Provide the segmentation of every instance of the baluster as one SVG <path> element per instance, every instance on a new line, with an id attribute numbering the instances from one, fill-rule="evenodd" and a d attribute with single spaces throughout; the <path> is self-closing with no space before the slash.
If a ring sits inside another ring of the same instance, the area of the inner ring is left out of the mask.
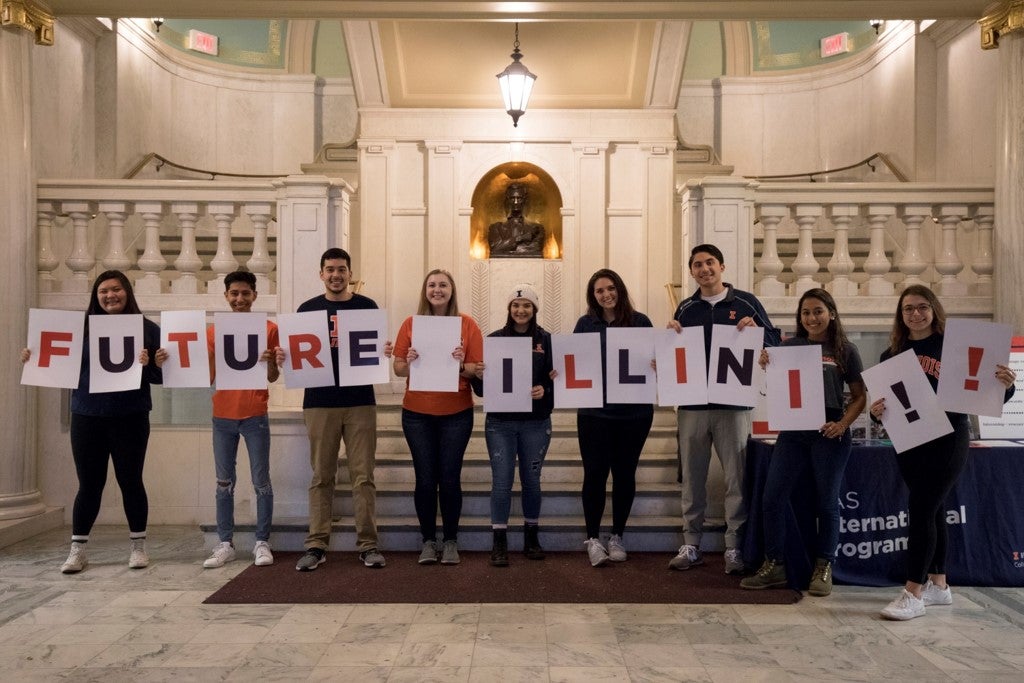
<path id="1" fill-rule="evenodd" d="M 38 290 L 41 294 L 57 291 L 57 284 L 53 272 L 61 263 L 52 250 L 52 231 L 54 218 L 57 212 L 57 207 L 54 202 L 41 201 L 37 203 L 37 232 L 38 236 L 37 271 Z"/>
<path id="2" fill-rule="evenodd" d="M 257 291 L 271 293 L 269 273 L 273 271 L 275 263 L 268 253 L 268 224 L 271 217 L 271 205 L 267 203 L 246 204 L 244 210 L 251 220 L 253 227 L 253 249 L 252 256 L 247 262 L 247 268 L 257 276 Z"/>
<path id="3" fill-rule="evenodd" d="M 145 272 L 143 277 L 136 280 L 135 289 L 138 294 L 160 294 L 162 290 L 162 283 L 159 274 L 166 268 L 167 262 L 160 250 L 160 227 L 163 215 L 164 207 L 163 202 L 140 202 L 135 205 L 135 212 L 142 216 L 145 232 L 145 247 L 144 252 L 138 260 L 138 267 Z"/>
<path id="4" fill-rule="evenodd" d="M 862 285 L 862 292 L 870 296 L 885 296 L 894 294 L 894 285 L 885 278 L 890 271 L 891 263 L 885 253 L 885 235 L 887 222 L 891 216 L 895 215 L 895 205 L 870 205 L 867 207 L 870 239 L 870 248 L 868 256 L 864 263 L 864 270 L 869 276 L 869 280 Z"/>
<path id="5" fill-rule="evenodd" d="M 823 211 L 821 205 L 812 205 L 800 204 L 795 207 L 795 219 L 797 223 L 799 236 L 798 247 L 798 254 L 791 267 L 792 270 L 798 277 L 792 288 L 792 296 L 799 296 L 809 289 L 816 287 L 817 285 L 812 276 L 819 271 L 819 265 L 813 251 L 813 232 Z"/>
<path id="6" fill-rule="evenodd" d="M 72 277 L 63 283 L 62 291 L 86 293 L 90 291 L 89 272 L 96 263 L 94 256 L 89 250 L 88 237 L 88 225 L 92 217 L 91 207 L 88 202 L 62 202 L 62 212 L 70 216 L 73 227 L 73 240 L 72 251 L 65 260 L 65 264 L 72 272 Z"/>
<path id="7" fill-rule="evenodd" d="M 171 210 L 177 217 L 180 230 L 181 240 L 180 252 L 174 263 L 174 268 L 181 273 L 179 277 L 172 282 L 171 291 L 175 294 L 194 294 L 198 293 L 197 273 L 203 264 L 197 254 L 195 242 L 195 234 L 198 211 L 198 203 L 172 203 Z"/>
<path id="8" fill-rule="evenodd" d="M 762 276 L 757 288 L 758 295 L 767 296 L 785 296 L 785 284 L 780 281 L 778 277 L 784 270 L 784 265 L 778 254 L 777 235 L 778 225 L 784 216 L 788 216 L 788 208 L 784 205 L 761 205 L 759 210 L 760 220 L 764 233 L 762 255 L 754 269 Z"/>
<path id="9" fill-rule="evenodd" d="M 831 281 L 826 285 L 826 289 L 835 296 L 856 296 L 858 288 L 856 283 L 850 280 L 849 276 L 854 271 L 854 263 L 849 251 L 849 230 L 853 217 L 859 215 L 859 206 L 854 204 L 835 204 L 830 209 L 830 215 L 835 231 L 833 254 L 828 263 L 827 268 L 831 275 Z"/>
<path id="10" fill-rule="evenodd" d="M 994 263 L 992 248 L 992 244 L 994 217 L 994 206 L 990 205 L 976 206 L 972 217 L 978 229 L 978 247 L 971 268 L 978 277 L 973 287 L 976 294 L 990 296 L 994 293 L 993 282 Z"/>
<path id="11" fill-rule="evenodd" d="M 916 284 L 921 286 L 926 284 L 920 277 L 928 265 L 922 257 L 920 243 L 920 236 L 922 224 L 926 219 L 931 217 L 931 205 L 909 204 L 903 207 L 902 218 L 906 232 L 906 242 L 904 254 L 899 265 L 899 270 L 905 275 L 903 283 L 904 287 Z"/>
<path id="12" fill-rule="evenodd" d="M 207 283 L 208 293 L 215 294 L 222 291 L 224 276 L 238 269 L 239 264 L 233 253 L 231 234 L 232 222 L 236 215 L 236 204 L 229 202 L 222 203 L 212 203 L 208 205 L 208 211 L 213 217 L 216 225 L 218 238 L 217 245 L 217 251 L 211 262 L 211 267 L 217 276 Z"/>
<path id="13" fill-rule="evenodd" d="M 126 272 L 130 269 L 132 262 L 124 250 L 124 225 L 126 217 L 126 204 L 122 202 L 100 202 L 98 207 L 100 212 L 106 215 L 108 223 L 108 250 L 102 261 L 104 268 L 110 270 L 116 269 Z"/>
<path id="14" fill-rule="evenodd" d="M 963 269 L 964 265 L 958 254 L 957 243 L 957 231 L 963 217 L 967 215 L 967 207 L 963 205 L 941 205 L 937 207 L 942 234 L 940 252 L 936 259 L 935 268 L 942 276 L 936 290 L 938 294 L 948 296 L 961 296 L 967 294 L 967 286 L 958 280 L 957 276 Z"/>

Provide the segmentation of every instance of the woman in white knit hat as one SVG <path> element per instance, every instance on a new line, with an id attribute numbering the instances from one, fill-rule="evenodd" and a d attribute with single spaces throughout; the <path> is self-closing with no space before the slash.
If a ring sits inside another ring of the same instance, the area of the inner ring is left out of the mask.
<path id="1" fill-rule="evenodd" d="M 511 493 L 518 455 L 524 519 L 524 533 L 523 552 L 527 558 L 539 560 L 545 557 L 538 539 L 541 498 L 540 480 L 542 466 L 551 438 L 551 413 L 553 408 L 551 335 L 537 324 L 538 298 L 536 291 L 528 283 L 514 286 L 508 297 L 508 314 L 505 326 L 489 335 L 493 337 L 530 337 L 532 352 L 532 412 L 488 413 L 485 424 L 485 434 L 492 472 L 491 513 L 493 543 L 490 561 L 493 566 L 508 566 L 507 532 L 511 503 Z M 474 389 L 482 396 L 484 363 L 477 363 Z"/>

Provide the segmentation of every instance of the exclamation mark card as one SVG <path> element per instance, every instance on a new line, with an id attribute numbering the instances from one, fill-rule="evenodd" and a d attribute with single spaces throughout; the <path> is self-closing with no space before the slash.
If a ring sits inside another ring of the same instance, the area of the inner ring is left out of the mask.
<path id="1" fill-rule="evenodd" d="M 775 347 L 768 349 L 769 362 L 766 368 L 766 399 L 769 427 L 773 430 L 818 430 L 825 424 L 824 385 L 822 367 L 821 345 Z"/>
<path id="2" fill-rule="evenodd" d="M 997 364 L 1008 365 L 1012 340 L 1012 331 L 1009 325 L 966 319 L 947 319 L 946 324 L 937 392 L 939 403 L 945 410 L 983 416 L 998 417 L 1002 414 L 1005 388 L 995 377 Z"/>
<path id="3" fill-rule="evenodd" d="M 885 398 L 885 411 L 882 416 L 882 421 L 897 453 L 903 452 L 951 432 L 952 427 L 934 392 L 922 367 L 923 358 L 919 360 L 914 351 L 909 350 L 863 371 L 862 376 L 869 393 L 868 405 L 878 398 Z"/>

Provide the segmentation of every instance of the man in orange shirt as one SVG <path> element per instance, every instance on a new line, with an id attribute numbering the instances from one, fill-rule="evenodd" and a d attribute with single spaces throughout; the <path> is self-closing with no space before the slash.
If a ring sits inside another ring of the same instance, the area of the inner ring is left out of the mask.
<path id="1" fill-rule="evenodd" d="M 268 417 L 269 391 L 265 390 L 216 390 L 213 395 L 213 447 L 217 481 L 216 500 L 217 530 L 220 541 L 204 564 L 205 568 L 218 568 L 237 557 L 232 541 L 234 526 L 234 490 L 236 482 L 236 463 L 239 438 L 244 438 L 249 457 L 251 476 L 256 495 L 257 519 L 253 554 L 255 566 L 264 566 L 273 564 L 273 556 L 268 542 L 273 515 L 273 494 L 269 470 L 270 431 Z M 255 275 L 244 271 L 236 271 L 225 276 L 225 298 L 233 312 L 249 313 L 257 297 Z M 277 324 L 267 320 L 267 349 L 262 352 L 259 360 L 266 363 L 268 383 L 276 381 L 280 375 L 279 364 L 283 359 L 280 349 Z M 207 342 L 212 376 L 214 372 L 215 331 L 212 325 L 207 328 Z"/>

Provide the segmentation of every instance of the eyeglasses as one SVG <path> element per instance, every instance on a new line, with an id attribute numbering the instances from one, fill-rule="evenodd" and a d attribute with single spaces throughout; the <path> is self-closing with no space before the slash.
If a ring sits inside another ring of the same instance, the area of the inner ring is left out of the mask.
<path id="1" fill-rule="evenodd" d="M 902 307 L 902 312 L 904 316 L 909 316 L 915 313 L 922 315 L 926 315 L 933 307 L 929 304 L 925 303 L 914 306 L 909 305 Z"/>

